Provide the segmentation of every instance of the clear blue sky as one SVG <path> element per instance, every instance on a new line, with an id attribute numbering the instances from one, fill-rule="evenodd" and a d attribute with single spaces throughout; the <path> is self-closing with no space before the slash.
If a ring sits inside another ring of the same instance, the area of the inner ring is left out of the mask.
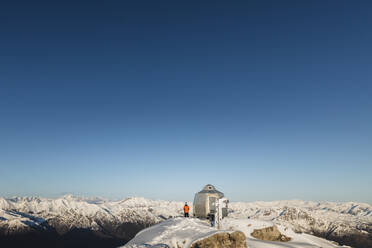
<path id="1" fill-rule="evenodd" d="M 293 199 L 372 202 L 372 1 L 43 1 L 9 1 L 0 7 L 0 196 L 24 195 L 57 196 L 64 193 L 121 198 L 132 195 L 161 199 L 192 200 L 194 193 L 207 183 L 213 183 L 233 201 Z"/>

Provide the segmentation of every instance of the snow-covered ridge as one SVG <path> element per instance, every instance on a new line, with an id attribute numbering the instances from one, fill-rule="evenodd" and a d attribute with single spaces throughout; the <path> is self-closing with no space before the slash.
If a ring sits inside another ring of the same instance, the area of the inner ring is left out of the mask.
<path id="1" fill-rule="evenodd" d="M 257 202 L 248 203 L 246 202 L 235 202 L 231 205 L 236 209 L 246 209 L 255 208 L 259 209 L 272 208 L 281 209 L 285 207 L 290 207 L 299 208 L 312 211 L 315 210 L 329 211 L 341 214 L 348 214 L 356 216 L 361 216 L 372 217 L 372 205 L 366 203 L 346 202 L 319 202 L 296 200 L 291 200 L 287 201 Z"/>
<path id="2" fill-rule="evenodd" d="M 35 197 L 17 197 L 8 199 L 0 198 L 0 230 L 2 233 L 9 234 L 34 230 L 38 228 L 42 230 L 46 226 L 53 227 L 61 234 L 65 233 L 74 228 L 81 228 L 95 230 L 100 230 L 104 224 L 118 227 L 124 223 L 134 223 L 144 225 L 148 225 L 159 222 L 170 217 L 181 215 L 183 202 L 155 201 L 142 198 L 130 198 L 119 201 L 95 200 L 71 196 L 71 194 L 63 197 L 55 199 L 51 199 Z"/>
<path id="3" fill-rule="evenodd" d="M 35 213 L 41 212 L 58 213 L 69 210 L 74 210 L 85 215 L 92 214 L 102 210 L 115 213 L 124 209 L 141 209 L 150 207 L 164 213 L 176 216 L 182 213 L 183 202 L 158 200 L 154 200 L 138 197 L 127 198 L 119 201 L 112 201 L 100 198 L 90 198 L 78 197 L 71 195 L 66 195 L 62 197 L 53 199 L 37 197 L 20 197 L 6 198 L 0 197 L 0 209 L 4 210 L 15 209 L 26 212 L 31 211 Z M 333 213 L 340 214 L 344 216 L 352 216 L 369 219 L 372 219 L 372 205 L 366 203 L 344 202 L 318 202 L 295 200 L 285 200 L 281 201 L 264 202 L 262 201 L 252 202 L 231 202 L 230 207 L 233 213 L 250 216 L 254 216 L 253 210 L 262 210 L 258 213 L 267 213 L 267 211 L 273 211 L 291 208 L 295 208 L 307 211 L 320 211 L 324 213 Z M 257 217 L 260 214 L 256 213 Z"/>
<path id="4" fill-rule="evenodd" d="M 207 239 L 214 235 L 222 233 L 232 233 L 236 231 L 240 231 L 244 234 L 243 238 L 248 248 L 279 248 L 283 247 L 300 248 L 306 247 L 309 248 L 340 248 L 345 246 L 340 246 L 332 242 L 311 235 L 296 233 L 291 229 L 283 225 L 275 225 L 272 221 L 267 221 L 244 219 L 236 219 L 228 217 L 223 219 L 220 230 L 210 227 L 208 221 L 204 221 L 194 218 L 176 218 L 170 219 L 146 229 L 137 234 L 131 241 L 126 244 L 123 248 L 170 247 L 188 248 L 193 247 L 196 242 Z M 283 235 L 291 239 L 285 242 L 275 241 L 266 241 L 255 238 L 251 235 L 256 229 L 269 228 L 274 226 Z M 221 240 L 225 247 L 237 247 L 236 243 L 228 245 L 231 240 L 227 240 L 228 236 L 221 236 L 217 239 L 209 239 L 209 247 L 215 247 L 218 245 L 217 240 Z M 245 247 L 241 241 L 239 247 Z"/>
<path id="5" fill-rule="evenodd" d="M 133 234 L 123 233 L 122 226 L 130 223 L 138 225 L 137 230 L 172 217 L 182 216 L 183 202 L 153 200 L 137 197 L 129 198 L 118 201 L 112 201 L 99 198 L 85 198 L 68 195 L 63 197 L 52 199 L 36 197 L 28 197 L 0 198 L 0 234 L 8 234 L 53 228 L 60 234 L 65 233 L 74 228 L 80 228 L 103 232 L 119 238 L 130 239 Z M 316 202 L 294 200 L 290 201 L 256 202 L 231 202 L 229 217 L 237 219 L 253 219 L 271 221 L 277 224 L 290 225 L 293 230 L 300 232 L 331 235 L 372 234 L 372 208 L 371 204 L 348 202 L 343 203 L 327 202 Z"/>
<path id="6" fill-rule="evenodd" d="M 347 202 L 343 203 L 327 202 L 317 202 L 293 200 L 293 201 L 260 202 L 246 203 L 238 202 L 230 204 L 230 216 L 237 218 L 248 218 L 253 219 L 268 220 L 280 223 L 284 222 L 292 224 L 294 230 L 301 232 L 314 233 L 312 232 L 332 234 L 341 236 L 345 234 L 356 233 L 372 233 L 372 205 L 365 203 L 361 203 Z"/>
<path id="7" fill-rule="evenodd" d="M 173 218 L 163 222 L 159 224 L 148 228 L 142 231 L 136 235 L 136 237 L 126 244 L 124 247 L 133 248 L 144 248 L 149 245 L 154 246 L 161 244 L 166 244 L 170 247 L 190 247 L 192 243 L 200 239 L 214 234 L 219 232 L 214 228 L 210 227 L 207 223 L 195 218 Z"/>
<path id="8" fill-rule="evenodd" d="M 158 210 L 158 214 L 164 213 L 164 215 L 179 215 L 183 205 L 183 202 L 174 202 L 157 200 L 153 200 L 137 197 L 129 198 L 119 201 L 97 200 L 99 199 L 94 200 L 67 195 L 59 198 L 53 199 L 34 197 L 18 197 L 6 199 L 4 198 L 0 198 L 0 209 L 5 210 L 9 210 L 11 209 L 24 212 L 58 214 L 72 211 L 87 216 L 102 212 L 114 215 L 120 213 L 121 211 L 130 209 L 135 210 L 148 210 L 149 206 L 154 210 Z"/>

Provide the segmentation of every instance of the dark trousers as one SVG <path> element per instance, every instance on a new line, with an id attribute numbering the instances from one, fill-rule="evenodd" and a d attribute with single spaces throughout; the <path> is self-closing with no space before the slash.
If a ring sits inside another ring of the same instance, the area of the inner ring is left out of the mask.
<path id="1" fill-rule="evenodd" d="M 189 213 L 186 213 L 185 211 L 184 216 L 185 217 L 189 217 Z"/>

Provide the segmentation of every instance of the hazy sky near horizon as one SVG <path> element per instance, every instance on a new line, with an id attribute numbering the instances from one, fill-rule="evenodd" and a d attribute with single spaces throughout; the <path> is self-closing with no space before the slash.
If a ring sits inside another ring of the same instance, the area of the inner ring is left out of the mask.
<path id="1" fill-rule="evenodd" d="M 372 1 L 9 1 L 0 5 L 0 196 L 26 195 L 55 196 L 65 193 L 114 198 L 133 196 L 189 201 L 206 183 L 212 183 L 234 201 L 246 201 L 292 199 L 372 202 Z"/>

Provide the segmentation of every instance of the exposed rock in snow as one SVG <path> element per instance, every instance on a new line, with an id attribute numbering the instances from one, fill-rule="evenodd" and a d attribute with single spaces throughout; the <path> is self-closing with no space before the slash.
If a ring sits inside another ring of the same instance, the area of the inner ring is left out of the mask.
<path id="1" fill-rule="evenodd" d="M 270 241 L 274 241 L 287 242 L 291 240 L 291 238 L 284 235 L 280 233 L 276 226 L 271 226 L 269 227 L 268 227 L 260 229 L 255 229 L 251 234 L 252 237 L 262 240 Z"/>
<path id="2" fill-rule="evenodd" d="M 262 202 L 244 203 L 238 202 L 230 204 L 230 216 L 237 218 L 245 218 L 272 221 L 277 224 L 285 224 L 297 232 L 302 232 L 312 234 L 337 241 L 346 244 L 352 245 L 358 247 L 372 247 L 372 219 L 371 212 L 372 206 L 365 203 L 354 203 L 350 202 L 344 203 L 320 202 L 319 203 L 295 200 L 291 201 Z"/>
<path id="3" fill-rule="evenodd" d="M 224 232 L 215 234 L 209 237 L 207 237 L 194 243 L 193 242 L 192 248 L 208 248 L 212 247 L 225 248 L 247 248 L 246 239 L 245 234 L 239 231 L 236 231 L 232 233 Z"/>
<path id="4" fill-rule="evenodd" d="M 300 233 L 296 233 L 289 227 L 285 225 L 276 225 L 271 221 L 267 221 L 247 219 L 243 219 L 225 218 L 222 222 L 222 228 L 230 230 L 240 230 L 246 235 L 247 239 L 247 246 L 250 248 L 281 248 L 285 247 L 292 248 L 320 248 L 318 247 L 327 248 L 331 248 L 342 247 L 334 243 L 321 238 L 316 237 L 311 235 Z M 290 240 L 286 242 L 276 241 L 269 241 L 261 240 L 256 238 L 251 235 L 256 230 L 264 229 L 268 230 L 275 226 L 280 234 L 286 237 L 290 237 Z"/>
<path id="5" fill-rule="evenodd" d="M 144 230 L 137 234 L 138 235 L 122 248 L 168 247 L 173 248 L 205 248 L 209 247 L 228 248 L 277 248 L 281 247 L 300 248 L 317 248 L 321 247 L 326 248 L 331 248 L 342 247 L 329 241 L 309 235 L 294 233 L 291 229 L 282 227 L 274 227 L 274 223 L 267 221 L 262 221 L 254 220 L 225 218 L 222 223 L 222 229 L 218 230 L 209 226 L 207 222 L 197 219 L 178 218 L 165 221 Z M 269 233 L 263 234 L 266 238 L 272 237 L 273 239 L 269 241 L 260 240 L 252 236 L 253 230 L 271 230 Z M 292 238 L 287 242 L 281 242 L 280 237 Z M 279 241 L 273 241 L 279 237 Z"/>

